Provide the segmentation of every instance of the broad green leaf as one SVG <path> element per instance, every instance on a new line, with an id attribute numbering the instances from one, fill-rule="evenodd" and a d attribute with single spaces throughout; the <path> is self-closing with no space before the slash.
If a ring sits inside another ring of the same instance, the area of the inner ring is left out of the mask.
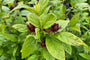
<path id="1" fill-rule="evenodd" d="M 9 4 L 13 5 L 14 0 L 3 0 L 3 4 L 6 4 L 4 5 Z"/>
<path id="2" fill-rule="evenodd" d="M 31 56 L 26 60 L 38 60 L 38 56 L 37 55 L 33 55 Z"/>
<path id="3" fill-rule="evenodd" d="M 28 6 L 23 4 L 19 4 L 19 5 L 9 12 L 11 13 L 16 10 L 19 9 L 24 8 L 30 11 L 30 12 L 37 13 L 34 8 Z"/>
<path id="4" fill-rule="evenodd" d="M 71 45 L 64 43 L 63 44 L 64 50 L 71 55 L 72 51 L 72 49 Z"/>
<path id="5" fill-rule="evenodd" d="M 85 45 L 85 43 L 78 37 L 71 33 L 67 32 L 62 32 L 56 35 L 56 37 L 61 41 L 67 44 L 75 46 Z"/>
<path id="6" fill-rule="evenodd" d="M 83 3 L 88 0 L 81 0 L 83 1 L 79 0 L 71 0 L 70 2 L 72 6 L 74 6 L 78 3 Z"/>
<path id="7" fill-rule="evenodd" d="M 51 56 L 49 52 L 44 48 L 43 49 L 43 55 L 46 60 L 55 60 L 55 58 Z"/>
<path id="8" fill-rule="evenodd" d="M 0 47 L 0 57 L 2 55 L 3 51 L 2 47 L 1 49 Z"/>
<path id="9" fill-rule="evenodd" d="M 61 5 L 60 8 L 60 12 L 61 14 L 65 14 L 66 10 L 66 6 L 65 5 Z"/>
<path id="10" fill-rule="evenodd" d="M 77 3 L 75 6 L 79 8 L 84 8 L 87 7 L 85 8 L 89 7 L 89 4 L 88 3 Z"/>
<path id="11" fill-rule="evenodd" d="M 64 20 L 66 17 L 65 18 L 65 13 L 62 13 L 62 11 L 59 11 L 55 10 L 54 12 L 57 17 L 58 21 L 60 19 Z"/>
<path id="12" fill-rule="evenodd" d="M 19 43 L 23 43 L 25 41 L 27 34 L 28 33 L 22 33 L 18 35 L 18 41 Z"/>
<path id="13" fill-rule="evenodd" d="M 34 3 L 38 0 L 32 0 L 27 4 L 36 4 Z"/>
<path id="14" fill-rule="evenodd" d="M 2 34 L 5 39 L 6 37 L 6 39 L 11 41 L 14 42 L 18 41 L 17 37 L 16 39 L 17 36 L 13 34 L 3 33 Z"/>
<path id="15" fill-rule="evenodd" d="M 52 36 L 47 38 L 46 39 L 46 46 L 48 50 L 48 51 L 51 55 L 57 59 L 61 60 L 65 60 L 65 54 L 63 46 L 61 42 L 56 38 Z"/>
<path id="16" fill-rule="evenodd" d="M 20 14 L 17 18 L 16 16 L 15 23 L 18 24 L 25 24 L 25 21 L 24 16 L 23 18 Z"/>
<path id="17" fill-rule="evenodd" d="M 79 53 L 79 55 L 88 60 L 90 60 L 90 55 L 88 54 L 83 53 Z"/>
<path id="18" fill-rule="evenodd" d="M 40 20 L 42 20 L 46 19 L 44 18 L 48 13 L 49 10 L 51 6 L 50 6 L 48 7 L 47 7 L 45 11 L 43 13 L 40 18 L 42 19 Z"/>
<path id="19" fill-rule="evenodd" d="M 48 4 L 49 0 L 39 0 L 40 10 L 41 15 L 44 11 L 45 11 Z"/>
<path id="20" fill-rule="evenodd" d="M 61 29 L 58 31 L 61 31 L 66 28 L 69 22 L 69 20 L 64 21 L 66 20 L 59 20 L 55 22 L 60 25 L 58 26 L 61 26 Z"/>
<path id="21" fill-rule="evenodd" d="M 61 5 L 58 1 L 59 4 L 58 5 L 56 5 L 56 2 L 55 4 L 56 8 L 55 6 L 54 12 L 58 19 L 59 20 L 60 19 L 64 20 L 66 18 L 65 14 L 66 10 L 66 6 L 62 4 Z M 58 6 L 59 5 L 60 4 L 60 6 Z"/>
<path id="22" fill-rule="evenodd" d="M 4 6 L 2 6 L 2 10 L 8 13 L 10 10 L 8 7 Z"/>
<path id="23" fill-rule="evenodd" d="M 74 27 L 69 27 L 73 30 L 79 32 L 81 32 L 79 27 L 77 26 L 72 26 Z"/>
<path id="24" fill-rule="evenodd" d="M 48 28 L 56 22 L 56 16 L 52 13 L 50 13 L 46 15 L 42 20 L 42 25 L 44 29 L 47 29 Z"/>
<path id="25" fill-rule="evenodd" d="M 76 25 L 79 19 L 79 14 L 75 14 L 72 18 L 70 22 L 70 27 L 72 27 Z"/>
<path id="26" fill-rule="evenodd" d="M 40 38 L 40 29 L 36 28 L 35 31 L 36 35 L 35 38 L 38 39 Z"/>
<path id="27" fill-rule="evenodd" d="M 34 26 L 39 28 L 40 26 L 40 22 L 38 16 L 33 13 L 31 13 L 27 15 L 28 20 L 33 26 L 34 24 Z"/>
<path id="28" fill-rule="evenodd" d="M 50 6 L 48 7 L 47 7 L 45 11 L 44 10 L 43 14 L 47 14 L 51 6 Z"/>
<path id="29" fill-rule="evenodd" d="M 14 28 L 20 32 L 24 32 L 28 31 L 28 29 L 26 25 L 22 24 L 16 24 L 12 26 Z"/>
<path id="30" fill-rule="evenodd" d="M 25 41 L 22 47 L 22 51 L 21 49 L 22 53 L 22 59 L 27 57 L 31 54 L 33 53 L 36 48 L 37 43 L 36 42 L 35 38 L 31 36 L 28 36 Z"/>
<path id="31" fill-rule="evenodd" d="M 83 3 L 84 2 L 88 0 L 81 0 L 83 1 L 79 0 L 71 0 L 71 2 L 79 3 Z"/>
<path id="32" fill-rule="evenodd" d="M 21 15 L 26 16 L 31 12 L 27 10 L 22 10 L 20 13 Z"/>

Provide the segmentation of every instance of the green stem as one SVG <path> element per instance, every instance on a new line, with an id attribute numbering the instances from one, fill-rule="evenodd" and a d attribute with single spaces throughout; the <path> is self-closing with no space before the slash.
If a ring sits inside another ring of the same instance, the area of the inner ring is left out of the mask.
<path id="1" fill-rule="evenodd" d="M 41 20 L 41 16 L 40 18 L 39 16 L 40 24 L 41 31 L 43 31 Z"/>
<path id="2" fill-rule="evenodd" d="M 66 13 L 66 18 L 67 16 L 71 11 L 71 8 L 70 11 Z"/>

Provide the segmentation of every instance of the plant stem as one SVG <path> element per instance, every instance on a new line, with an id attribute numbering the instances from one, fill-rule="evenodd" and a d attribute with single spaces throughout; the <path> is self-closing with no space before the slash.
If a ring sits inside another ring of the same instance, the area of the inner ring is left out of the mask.
<path id="1" fill-rule="evenodd" d="M 40 22 L 40 26 L 42 32 L 43 30 L 41 20 L 41 16 L 39 18 Z"/>
<path id="2" fill-rule="evenodd" d="M 67 16 L 71 11 L 71 8 L 70 11 L 66 13 L 66 18 Z"/>

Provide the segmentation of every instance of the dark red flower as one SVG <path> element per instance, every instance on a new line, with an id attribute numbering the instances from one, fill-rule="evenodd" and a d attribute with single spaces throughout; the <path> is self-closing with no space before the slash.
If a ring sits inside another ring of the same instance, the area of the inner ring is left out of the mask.
<path id="1" fill-rule="evenodd" d="M 38 1 L 40 0 L 36 0 Z"/>
<path id="2" fill-rule="evenodd" d="M 11 5 L 10 10 L 14 9 L 13 5 L 12 7 Z"/>
<path id="3" fill-rule="evenodd" d="M 31 32 L 35 32 L 35 26 L 33 26 L 33 25 L 29 23 L 30 24 L 26 24 L 28 28 Z"/>
<path id="4" fill-rule="evenodd" d="M 41 46 L 42 47 L 46 48 L 47 50 L 45 40 L 42 40 L 41 44 L 39 41 L 39 43 Z"/>
<path id="5" fill-rule="evenodd" d="M 56 32 L 60 29 L 62 28 L 60 27 L 59 26 L 59 25 L 55 23 L 56 24 L 53 24 L 50 28 L 51 31 Z"/>
<path id="6" fill-rule="evenodd" d="M 10 7 L 10 10 L 14 9 L 18 4 L 14 4 L 16 5 Z"/>
<path id="7" fill-rule="evenodd" d="M 51 30 L 42 29 L 44 30 L 42 31 L 48 32 Z"/>

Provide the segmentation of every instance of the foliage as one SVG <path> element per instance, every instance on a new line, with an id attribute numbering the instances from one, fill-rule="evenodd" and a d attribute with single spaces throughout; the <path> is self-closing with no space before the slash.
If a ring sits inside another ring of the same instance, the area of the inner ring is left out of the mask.
<path id="1" fill-rule="evenodd" d="M 0 60 L 89 60 L 90 54 L 90 16 L 90 0 L 52 0 L 0 0 Z"/>

